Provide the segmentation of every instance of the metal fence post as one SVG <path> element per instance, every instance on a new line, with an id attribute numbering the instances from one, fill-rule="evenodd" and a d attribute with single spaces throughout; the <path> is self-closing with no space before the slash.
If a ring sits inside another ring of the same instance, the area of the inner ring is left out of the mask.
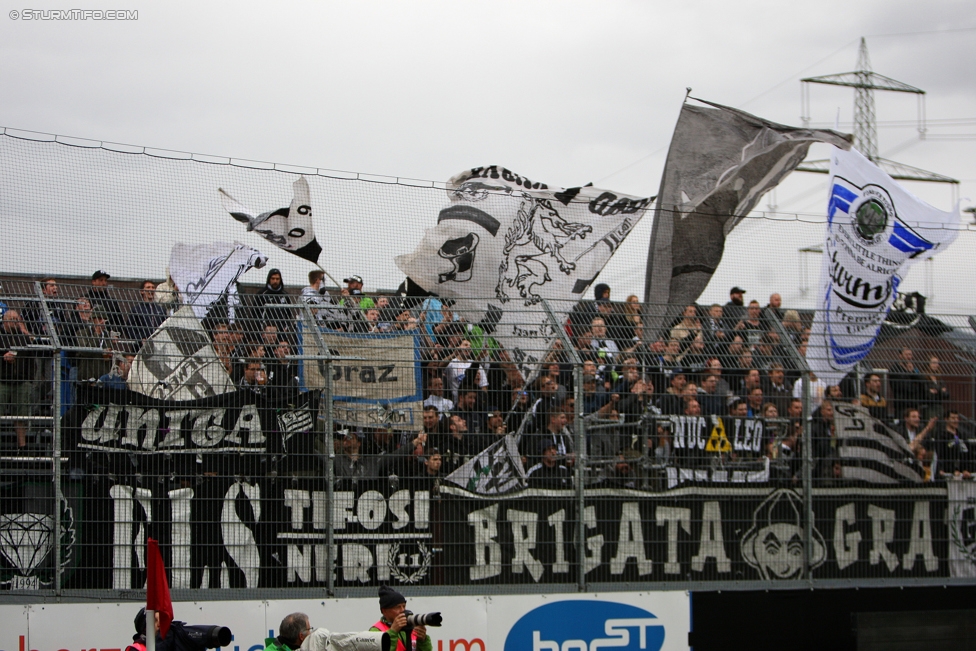
<path id="1" fill-rule="evenodd" d="M 323 389 L 319 409 L 325 408 L 325 441 L 327 457 L 326 468 L 326 497 L 328 506 L 325 513 L 325 529 L 328 570 L 326 574 L 327 592 L 329 596 L 335 596 L 335 582 L 334 577 L 336 556 L 334 546 L 333 514 L 334 494 L 334 469 L 335 455 L 333 439 L 333 398 L 331 365 L 333 360 L 331 353 L 323 338 L 309 304 L 302 301 L 305 329 L 311 332 L 322 352 L 322 356 L 308 356 L 302 351 L 303 362 L 323 363 L 325 388 Z"/>
<path id="2" fill-rule="evenodd" d="M 812 413 L 810 401 L 811 381 L 812 372 L 804 356 L 800 354 L 798 349 L 778 318 L 769 319 L 780 338 L 782 343 L 792 358 L 795 365 L 801 372 L 802 390 L 801 396 L 802 404 L 802 484 L 804 508 L 804 576 L 808 581 L 812 581 L 810 562 L 810 554 L 813 543 L 812 531 L 815 523 L 814 518 L 812 488 L 813 462 Z"/>
<path id="3" fill-rule="evenodd" d="M 60 598 L 62 582 L 62 552 L 60 543 L 62 534 L 61 503 L 62 492 L 61 477 L 62 440 L 61 435 L 61 366 L 60 362 L 61 352 L 60 340 L 44 295 L 40 281 L 35 281 L 34 289 L 40 305 L 51 340 L 52 408 L 52 478 L 54 494 L 53 520 L 54 524 L 54 588 L 55 596 Z"/>
<path id="4" fill-rule="evenodd" d="M 563 346 L 573 363 L 574 390 L 576 405 L 574 412 L 574 443 L 576 451 L 576 462 L 574 466 L 574 476 L 577 513 L 576 541 L 577 555 L 577 587 L 580 592 L 585 592 L 587 588 L 584 570 L 585 564 L 585 533 L 584 522 L 585 504 L 584 485 L 585 471 L 588 458 L 586 450 L 585 419 L 580 417 L 583 404 L 582 360 L 548 302 L 543 299 L 542 304 Z"/>

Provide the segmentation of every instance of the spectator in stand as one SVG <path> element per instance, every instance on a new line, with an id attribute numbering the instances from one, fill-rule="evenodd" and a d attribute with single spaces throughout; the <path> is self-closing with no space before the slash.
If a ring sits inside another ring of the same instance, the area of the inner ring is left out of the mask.
<path id="1" fill-rule="evenodd" d="M 716 383 L 715 394 L 721 397 L 725 401 L 731 396 L 732 392 L 730 384 L 722 377 L 723 373 L 723 367 L 720 359 L 716 357 L 711 357 L 706 363 L 705 371 L 702 380 L 704 383 L 704 378 L 711 375 L 716 377 Z M 725 410 L 725 405 L 723 401 L 722 414 Z"/>
<path id="2" fill-rule="evenodd" d="M 782 321 L 784 314 L 782 307 L 782 299 L 779 293 L 772 293 L 769 298 L 769 302 L 766 307 L 762 309 L 762 318 L 765 324 L 765 329 L 769 330 L 775 327 L 772 323 L 772 319 Z"/>
<path id="3" fill-rule="evenodd" d="M 570 469 L 575 462 L 575 444 L 572 433 L 567 429 L 568 420 L 566 414 L 561 410 L 555 410 L 549 413 L 548 425 L 544 431 L 529 437 L 533 442 L 533 446 L 537 447 L 543 443 L 547 443 L 556 447 L 559 457 Z M 534 462 L 530 458 L 530 463 Z"/>
<path id="4" fill-rule="evenodd" d="M 313 314 L 320 325 L 334 330 L 344 330 L 348 319 L 346 311 L 337 304 L 324 286 L 325 274 L 324 270 L 316 269 L 308 273 L 309 285 L 301 290 L 301 300 L 311 306 Z"/>
<path id="5" fill-rule="evenodd" d="M 59 289 L 55 278 L 47 278 L 41 281 L 43 297 L 55 328 L 58 335 L 63 335 L 64 325 L 68 318 L 58 300 Z M 30 303 L 22 312 L 22 317 L 29 331 L 35 336 L 51 336 L 44 311 L 40 303 L 35 301 Z"/>
<path id="6" fill-rule="evenodd" d="M 709 356 L 716 357 L 720 357 L 725 355 L 728 338 L 725 328 L 725 321 L 723 317 L 723 309 L 721 305 L 714 304 L 709 307 L 708 316 L 702 321 L 702 333 L 705 344 L 706 352 Z"/>
<path id="7" fill-rule="evenodd" d="M 603 318 L 598 317 L 591 320 L 590 329 L 592 336 L 590 346 L 595 352 L 599 359 L 598 364 L 601 373 L 605 376 L 610 376 L 614 371 L 614 366 L 616 358 L 620 351 L 615 341 L 608 336 L 607 329 Z"/>
<path id="8" fill-rule="evenodd" d="M 626 321 L 631 331 L 635 332 L 643 327 L 640 302 L 638 296 L 632 294 L 628 296 L 623 307 Z"/>
<path id="9" fill-rule="evenodd" d="M 343 298 L 341 302 L 349 311 L 350 318 L 359 318 L 355 309 L 364 310 L 371 308 L 375 306 L 373 299 L 368 296 L 363 295 L 363 280 L 361 276 L 357 275 L 353 275 L 342 280 L 346 283 L 347 287 L 341 291 Z"/>
<path id="10" fill-rule="evenodd" d="M 949 391 L 942 379 L 939 357 L 933 355 L 929 357 L 929 362 L 923 376 L 926 386 L 924 405 L 925 417 L 942 417 L 946 404 L 949 399 Z"/>
<path id="11" fill-rule="evenodd" d="M 107 288 L 110 275 L 104 271 L 98 270 L 91 275 L 91 288 L 86 295 L 93 309 L 99 305 L 106 317 L 106 326 L 111 330 L 121 332 L 125 324 L 123 312 L 118 301 L 110 296 Z"/>
<path id="12" fill-rule="evenodd" d="M 298 381 L 298 372 L 295 360 L 288 358 L 292 356 L 291 345 L 287 339 L 281 338 L 272 349 L 266 366 L 267 374 L 267 383 L 272 393 L 272 397 L 281 404 L 293 404 L 299 390 Z"/>
<path id="13" fill-rule="evenodd" d="M 766 329 L 766 325 L 761 318 L 761 309 L 758 301 L 753 300 L 749 302 L 745 317 L 738 322 L 734 328 L 735 332 L 739 334 L 743 337 L 743 342 L 751 349 L 757 345 Z"/>
<path id="14" fill-rule="evenodd" d="M 886 423 L 888 419 L 888 406 L 886 398 L 881 394 L 882 384 L 881 376 L 875 373 L 870 373 L 865 380 L 864 391 L 860 396 L 860 403 L 862 407 L 866 408 L 872 417 Z"/>
<path id="15" fill-rule="evenodd" d="M 762 416 L 762 409 L 764 402 L 764 397 L 762 387 L 757 385 L 757 386 L 750 388 L 746 397 L 747 403 L 747 417 L 752 419 L 761 418 Z"/>
<path id="16" fill-rule="evenodd" d="M 786 414 L 792 395 L 792 386 L 787 379 L 782 365 L 775 364 L 770 367 L 769 373 L 763 388 L 766 398 L 775 405 L 778 413 Z"/>
<path id="17" fill-rule="evenodd" d="M 827 393 L 827 386 L 825 382 L 817 378 L 816 374 L 810 371 L 810 407 L 811 411 L 815 410 L 820 407 Z M 793 390 L 793 394 L 794 398 L 801 399 L 803 394 L 803 387 L 805 383 L 805 378 L 801 376 L 799 380 L 794 383 Z"/>
<path id="18" fill-rule="evenodd" d="M 719 416 L 724 414 L 726 410 L 726 396 L 718 394 L 718 388 L 719 376 L 712 374 L 706 374 L 703 379 L 697 399 L 703 415 L 710 416 L 714 415 Z"/>
<path id="19" fill-rule="evenodd" d="M 566 466 L 559 462 L 559 454 L 556 445 L 551 441 L 542 441 L 539 446 L 539 452 L 541 456 L 541 460 L 530 468 L 527 473 L 528 484 L 530 488 L 549 489 L 567 489 L 572 487 L 572 482 L 569 470 Z"/>
<path id="20" fill-rule="evenodd" d="M 76 357 L 78 371 L 77 375 L 79 383 L 92 383 L 105 374 L 110 372 L 112 364 L 112 351 L 118 348 L 118 341 L 114 340 L 107 326 L 107 315 L 100 307 L 91 311 L 91 323 L 78 329 L 76 333 L 75 342 L 78 347 L 92 349 L 102 349 L 101 353 L 93 351 L 77 352 Z"/>
<path id="21" fill-rule="evenodd" d="M 440 450 L 443 458 L 443 467 L 448 474 L 483 450 L 480 442 L 481 436 L 469 433 L 467 423 L 463 417 L 457 414 L 452 414 L 449 418 L 447 433 L 439 436 L 430 444 Z"/>
<path id="22" fill-rule="evenodd" d="M 470 383 L 465 383 L 459 390 L 458 400 L 453 413 L 460 416 L 465 420 L 469 434 L 469 438 L 473 438 L 475 434 L 484 434 L 487 430 L 487 422 L 486 413 L 479 403 L 483 392 Z"/>
<path id="23" fill-rule="evenodd" d="M 774 365 L 782 365 L 784 358 L 779 345 L 779 336 L 774 332 L 768 331 L 763 333 L 757 345 L 753 355 L 753 362 L 755 367 L 766 372 Z"/>
<path id="24" fill-rule="evenodd" d="M 680 356 L 678 360 L 679 364 L 692 376 L 697 378 L 704 372 L 708 357 L 706 353 L 705 345 L 700 332 L 690 343 L 686 349 Z"/>
<path id="25" fill-rule="evenodd" d="M 116 390 L 123 390 L 127 388 L 127 379 L 135 356 L 130 354 L 121 356 L 117 356 L 113 365 L 109 373 L 101 376 L 98 380 L 103 387 Z"/>
<path id="26" fill-rule="evenodd" d="M 147 339 L 160 327 L 167 317 L 165 310 L 161 305 L 155 302 L 156 284 L 150 280 L 145 280 L 141 283 L 139 294 L 141 301 L 132 307 L 129 314 L 127 329 L 127 337 L 134 342 L 136 347 L 140 348 L 143 342 Z"/>
<path id="27" fill-rule="evenodd" d="M 425 407 L 430 406 L 435 407 L 439 414 L 444 414 L 451 411 L 454 407 L 454 402 L 444 396 L 444 379 L 440 376 L 434 376 L 429 380 L 428 387 L 428 396 L 423 403 Z"/>
<path id="28" fill-rule="evenodd" d="M 423 406 L 423 430 L 430 437 L 436 437 L 446 431 L 446 426 L 448 415 L 442 415 L 435 406 L 429 405 Z"/>
<path id="29" fill-rule="evenodd" d="M 804 342 L 804 328 L 799 313 L 795 310 L 790 309 L 785 311 L 783 317 L 782 324 L 789 335 L 794 345 L 797 346 Z"/>
<path id="30" fill-rule="evenodd" d="M 22 450 L 26 447 L 27 425 L 27 418 L 30 414 L 30 403 L 35 357 L 27 348 L 34 341 L 18 310 L 8 309 L 3 313 L 0 331 L 0 386 L 0 415 L 13 417 L 18 449 Z"/>
<path id="31" fill-rule="evenodd" d="M 623 376 L 614 387 L 613 393 L 619 396 L 616 406 L 618 413 L 622 415 L 627 423 L 637 423 L 645 413 L 661 413 L 654 403 L 654 386 L 640 375 L 636 366 L 636 360 L 627 360 L 634 363 L 625 363 Z"/>
<path id="32" fill-rule="evenodd" d="M 614 305 L 607 300 L 600 299 L 596 301 L 597 316 L 601 318 L 606 325 L 606 338 L 614 342 L 617 349 L 622 351 L 633 346 L 633 340 L 634 332 L 624 315 L 616 311 Z"/>
<path id="33" fill-rule="evenodd" d="M 596 303 L 601 300 L 610 301 L 610 286 L 604 283 L 600 283 L 594 286 L 594 301 L 579 301 L 573 308 L 569 316 L 569 320 L 573 336 L 578 337 L 584 331 L 588 329 L 591 322 L 598 314 Z"/>
<path id="34" fill-rule="evenodd" d="M 817 410 L 813 411 L 811 415 L 811 425 L 812 447 L 814 467 L 814 477 L 821 478 L 828 477 L 832 468 L 832 464 L 835 453 L 836 445 L 833 402 L 829 399 L 825 399 Z"/>
<path id="35" fill-rule="evenodd" d="M 737 394 L 740 398 L 747 399 L 754 388 L 761 388 L 761 373 L 756 369 L 750 369 L 746 374 L 743 380 L 740 388 Z"/>
<path id="36" fill-rule="evenodd" d="M 546 365 L 546 374 L 555 383 L 555 399 L 559 405 L 565 401 L 568 392 L 567 384 L 570 382 L 564 382 L 564 379 L 571 379 L 571 373 L 565 372 L 561 365 L 553 362 Z"/>
<path id="37" fill-rule="evenodd" d="M 545 430 L 548 424 L 550 414 L 560 410 L 563 401 L 558 396 L 556 383 L 549 375 L 539 377 L 535 384 L 536 390 L 531 409 L 533 416 L 533 421 L 530 426 L 532 432 L 541 432 Z"/>
<path id="38" fill-rule="evenodd" d="M 292 325 L 296 315 L 294 311 L 287 307 L 291 302 L 285 288 L 280 270 L 273 268 L 268 273 L 265 286 L 257 293 L 257 304 L 260 311 L 261 326 L 273 325 L 277 327 L 278 332 L 284 333 L 293 331 Z"/>
<path id="39" fill-rule="evenodd" d="M 896 431 L 903 436 L 914 453 L 920 447 L 927 447 L 926 439 L 932 433 L 939 419 L 933 417 L 922 428 L 920 412 L 917 408 L 912 407 L 905 410 L 902 420 L 896 428 Z"/>
<path id="40" fill-rule="evenodd" d="M 903 413 L 908 407 L 919 407 L 924 404 L 928 390 L 928 383 L 914 364 L 912 348 L 902 347 L 899 353 L 899 361 L 894 364 L 889 376 L 889 385 L 891 397 L 891 402 L 896 414 Z"/>
<path id="41" fill-rule="evenodd" d="M 693 304 L 689 304 L 684 309 L 682 313 L 682 319 L 670 330 L 670 339 L 680 341 L 682 351 L 687 350 L 693 340 L 701 334 L 702 330 L 702 326 L 699 320 L 697 312 L 697 306 Z"/>
<path id="42" fill-rule="evenodd" d="M 659 407 L 662 413 L 668 415 L 680 415 L 683 411 L 684 406 L 683 393 L 685 387 L 687 383 L 687 379 L 683 369 L 677 368 L 672 370 L 670 378 L 670 384 L 666 390 L 665 394 L 660 398 Z"/>
<path id="43" fill-rule="evenodd" d="M 964 433 L 961 428 L 960 415 L 957 411 L 949 410 L 946 415 L 945 422 L 933 446 L 938 455 L 938 475 L 943 478 L 950 477 L 961 479 L 971 479 L 976 472 L 976 442 L 971 433 Z"/>
<path id="44" fill-rule="evenodd" d="M 415 490 L 423 491 L 424 490 L 429 491 L 433 498 L 439 495 L 440 486 L 445 475 L 443 471 L 443 456 L 437 448 L 430 449 L 423 462 L 423 472 L 420 474 L 419 481 L 415 482 Z"/>
<path id="45" fill-rule="evenodd" d="M 260 359 L 247 359 L 243 365 L 243 374 L 239 383 L 241 388 L 249 389 L 255 393 L 263 393 L 264 388 L 267 383 L 267 373 L 263 363 Z"/>
<path id="46" fill-rule="evenodd" d="M 723 308 L 723 317 L 725 320 L 725 330 L 730 332 L 746 315 L 746 309 L 743 302 L 746 290 L 734 285 L 730 290 L 730 299 Z"/>

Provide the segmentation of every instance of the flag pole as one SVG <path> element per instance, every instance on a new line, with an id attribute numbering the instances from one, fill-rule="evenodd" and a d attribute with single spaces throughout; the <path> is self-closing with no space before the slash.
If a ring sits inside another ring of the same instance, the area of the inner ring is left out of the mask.
<path id="1" fill-rule="evenodd" d="M 316 262 L 317 263 L 312 263 L 320 270 L 341 290 L 343 286 L 334 278 L 320 265 Z"/>
<path id="2" fill-rule="evenodd" d="M 147 606 L 146 613 L 146 651 L 155 651 L 156 643 L 155 618 L 155 611 L 150 609 Z"/>

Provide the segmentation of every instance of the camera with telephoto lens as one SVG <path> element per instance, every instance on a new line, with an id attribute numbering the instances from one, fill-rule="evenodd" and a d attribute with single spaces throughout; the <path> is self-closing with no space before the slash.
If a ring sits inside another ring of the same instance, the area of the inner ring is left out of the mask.
<path id="1" fill-rule="evenodd" d="M 437 627 L 442 625 L 443 618 L 440 612 L 415 614 L 408 610 L 403 612 L 406 617 L 407 627 L 412 628 L 418 626 L 433 626 Z"/>
<path id="2" fill-rule="evenodd" d="M 175 621 L 170 624 L 170 629 L 165 640 L 156 644 L 157 651 L 202 651 L 215 648 L 228 646 L 232 639 L 232 632 L 228 627 L 216 625 L 188 625 L 180 621 Z"/>

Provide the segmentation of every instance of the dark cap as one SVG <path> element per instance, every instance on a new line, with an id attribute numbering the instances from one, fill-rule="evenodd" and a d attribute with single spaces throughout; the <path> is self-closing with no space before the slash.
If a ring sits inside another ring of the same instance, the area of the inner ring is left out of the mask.
<path id="1" fill-rule="evenodd" d="M 357 282 L 355 283 L 363 284 L 362 277 L 358 275 L 353 275 L 348 277 L 343 280 L 344 283 Z"/>
<path id="2" fill-rule="evenodd" d="M 110 274 L 100 269 L 93 273 L 91 277 L 92 280 L 96 280 L 103 277 L 106 278 L 110 278 Z"/>
<path id="3" fill-rule="evenodd" d="M 548 449 L 553 448 L 558 448 L 555 442 L 551 439 L 545 439 L 540 442 L 539 447 L 539 453 L 544 454 Z"/>
<path id="4" fill-rule="evenodd" d="M 738 293 L 742 293 L 743 295 L 747 291 L 737 286 L 732 287 L 729 292 L 731 294 Z"/>
<path id="5" fill-rule="evenodd" d="M 379 604 L 381 609 L 391 608 L 407 601 L 405 597 L 394 589 L 384 585 L 379 588 Z"/>
<path id="6" fill-rule="evenodd" d="M 134 619 L 134 626 L 136 632 L 144 635 L 146 632 L 146 608 L 142 607 L 137 613 Z"/>

